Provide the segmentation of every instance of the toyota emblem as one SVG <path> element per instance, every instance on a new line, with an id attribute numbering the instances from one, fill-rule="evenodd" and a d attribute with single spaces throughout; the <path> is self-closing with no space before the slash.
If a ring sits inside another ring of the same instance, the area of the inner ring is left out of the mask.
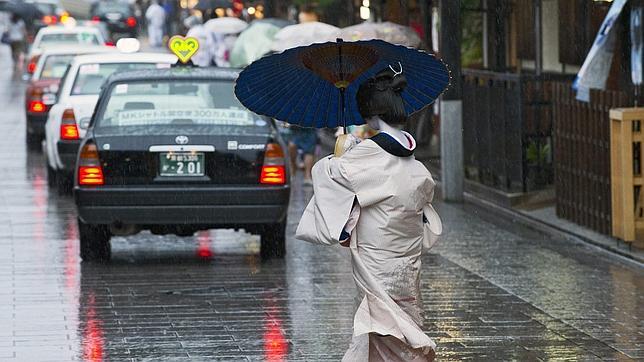
<path id="1" fill-rule="evenodd" d="M 189 138 L 188 137 L 184 135 L 180 135 L 175 138 L 175 142 L 180 145 L 183 145 L 188 144 L 189 140 Z"/>

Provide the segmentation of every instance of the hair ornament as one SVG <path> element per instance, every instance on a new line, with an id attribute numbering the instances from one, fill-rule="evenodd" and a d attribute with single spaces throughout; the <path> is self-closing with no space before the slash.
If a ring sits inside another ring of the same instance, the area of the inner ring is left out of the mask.
<path id="1" fill-rule="evenodd" d="M 403 73 L 403 68 L 401 62 L 399 61 L 398 63 L 400 70 L 398 71 L 395 70 L 392 65 L 389 65 L 390 70 L 394 73 L 393 77 L 395 77 Z"/>

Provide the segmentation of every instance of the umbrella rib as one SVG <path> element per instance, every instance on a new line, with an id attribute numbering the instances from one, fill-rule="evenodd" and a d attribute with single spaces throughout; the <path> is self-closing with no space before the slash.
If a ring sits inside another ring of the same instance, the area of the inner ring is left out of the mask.
<path id="1" fill-rule="evenodd" d="M 277 88 L 281 88 L 282 92 L 277 92 L 273 94 L 269 94 L 263 102 L 263 103 L 258 104 L 258 108 L 262 109 L 267 106 L 267 104 L 274 102 L 274 100 L 277 100 L 286 95 L 289 95 L 293 93 L 297 93 L 300 89 L 298 88 L 303 85 L 306 81 L 306 77 L 300 77 L 297 82 L 297 83 L 293 85 L 289 88 L 284 88 L 284 86 L 280 84 L 275 85 L 274 87 L 270 88 L 270 90 Z M 272 117 L 276 114 L 266 114 Z M 265 112 L 269 112 L 270 108 L 265 111 Z"/>
<path id="2" fill-rule="evenodd" d="M 248 97 L 254 100 L 249 103 L 256 104 L 263 101 L 263 100 L 272 96 L 271 91 L 276 88 L 283 86 L 275 81 L 281 75 L 294 72 L 292 71 L 294 70 L 284 69 L 284 71 L 276 75 L 274 75 L 268 78 L 258 80 L 253 83 L 249 79 L 246 83 L 252 86 L 246 85 L 246 89 L 240 89 L 240 97 L 245 99 Z M 256 74 L 250 72 L 245 75 L 250 79 L 254 78 Z M 259 96 L 255 93 L 263 90 L 263 94 Z M 244 83 L 243 78 L 240 83 Z M 239 85 L 240 80 L 238 80 Z"/>
<path id="3" fill-rule="evenodd" d="M 281 106 L 279 110 L 275 114 L 286 120 L 290 120 L 292 115 L 299 104 L 303 101 L 308 99 L 309 100 L 315 95 L 317 87 L 309 87 L 307 92 L 296 97 L 295 93 L 297 92 L 297 89 L 291 90 L 291 96 L 286 103 Z M 280 113 L 288 106 L 295 102 L 295 104 L 290 107 L 290 113 L 288 108 L 286 110 L 288 113 L 282 117 L 281 117 Z M 311 78 L 310 74 L 309 77 L 304 77 L 303 81 L 307 81 Z"/>

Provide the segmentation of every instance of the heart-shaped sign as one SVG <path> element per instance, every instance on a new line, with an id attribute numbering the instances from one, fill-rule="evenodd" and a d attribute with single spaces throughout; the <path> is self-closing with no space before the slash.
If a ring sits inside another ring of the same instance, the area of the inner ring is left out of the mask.
<path id="1" fill-rule="evenodd" d="M 197 39 L 193 37 L 185 37 L 177 35 L 170 38 L 168 45 L 169 49 L 174 53 L 183 64 L 187 63 L 194 54 L 198 51 L 199 47 L 199 43 Z"/>

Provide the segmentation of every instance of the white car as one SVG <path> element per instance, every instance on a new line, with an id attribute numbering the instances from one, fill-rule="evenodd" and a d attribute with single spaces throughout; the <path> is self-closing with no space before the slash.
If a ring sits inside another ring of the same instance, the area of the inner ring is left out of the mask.
<path id="1" fill-rule="evenodd" d="M 92 26 L 50 26 L 40 29 L 35 37 L 27 58 L 27 73 L 32 74 L 35 69 L 39 57 L 45 47 L 57 47 L 63 45 L 67 46 L 80 45 L 93 45 L 97 46 L 106 44 L 106 39 L 102 32 L 98 27 Z"/>
<path id="2" fill-rule="evenodd" d="M 177 57 L 171 54 L 157 53 L 107 53 L 103 54 L 77 56 L 70 65 L 59 87 L 57 103 L 51 107 L 45 127 L 45 152 L 47 161 L 48 183 L 52 186 L 59 186 L 59 190 L 64 190 L 71 185 L 76 158 L 81 139 L 84 137 L 87 126 L 99 97 L 100 90 L 105 79 L 113 73 L 141 69 L 168 68 L 177 62 Z"/>
<path id="3" fill-rule="evenodd" d="M 56 101 L 56 95 L 61 79 L 75 55 L 84 54 L 90 54 L 110 52 L 116 52 L 116 48 L 104 46 L 60 46 L 62 47 L 49 48 L 45 50 L 39 58 L 37 65 L 26 90 L 25 99 L 25 110 L 27 123 L 26 132 L 27 130 L 26 139 L 29 147 L 33 149 L 38 149 L 44 137 L 44 131 L 49 109 Z"/>

